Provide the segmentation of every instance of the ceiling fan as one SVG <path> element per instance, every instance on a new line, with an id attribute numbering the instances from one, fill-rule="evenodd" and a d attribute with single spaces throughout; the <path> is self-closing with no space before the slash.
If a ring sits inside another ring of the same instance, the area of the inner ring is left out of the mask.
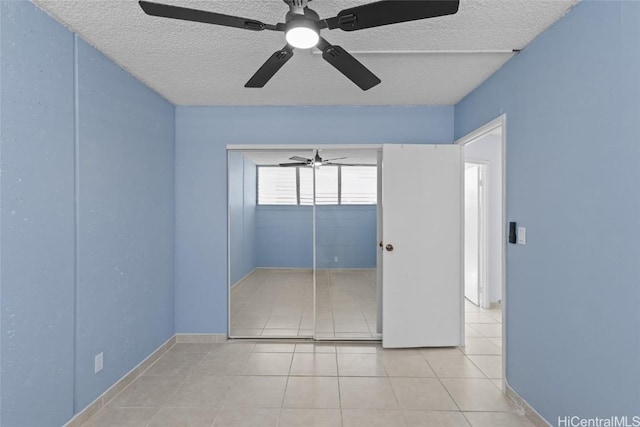
<path id="1" fill-rule="evenodd" d="M 343 157 L 327 159 L 322 159 L 320 155 L 317 149 L 313 158 L 306 158 L 298 156 L 293 156 L 288 159 L 296 162 L 292 163 L 280 163 L 279 166 L 284 167 L 294 167 L 305 166 L 312 167 L 327 166 L 331 165 L 336 166 L 375 166 L 375 164 L 364 164 L 342 163 L 334 163 L 334 161 L 339 160 L 347 159 L 347 157 Z"/>
<path id="2" fill-rule="evenodd" d="M 379 84 L 381 80 L 356 59 L 340 46 L 331 44 L 319 35 L 322 29 L 332 30 L 338 28 L 344 31 L 352 31 L 398 23 L 455 14 L 459 7 L 459 0 L 393 0 L 379 1 L 343 10 L 334 17 L 326 19 L 320 19 L 317 13 L 307 6 L 309 0 L 283 0 L 291 8 L 285 17 L 285 22 L 272 25 L 255 20 L 200 10 L 144 1 L 138 2 L 147 15 L 233 27 L 255 31 L 267 30 L 284 32 L 287 43 L 283 48 L 275 52 L 259 69 L 244 86 L 250 88 L 262 88 L 293 55 L 294 48 L 307 49 L 317 46 L 321 51 L 324 59 L 363 90 L 367 90 Z"/>

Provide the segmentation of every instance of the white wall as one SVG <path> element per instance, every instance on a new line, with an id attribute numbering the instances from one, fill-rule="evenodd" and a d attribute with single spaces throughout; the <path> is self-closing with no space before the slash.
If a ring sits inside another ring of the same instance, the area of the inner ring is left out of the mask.
<path id="1" fill-rule="evenodd" d="M 465 161 L 484 161 L 489 162 L 487 175 L 489 199 L 488 210 L 489 221 L 488 225 L 489 253 L 488 289 L 490 302 L 496 302 L 502 299 L 502 243 L 501 230 L 504 225 L 502 206 L 502 171 L 501 130 L 497 130 L 470 143 L 465 146 Z"/>

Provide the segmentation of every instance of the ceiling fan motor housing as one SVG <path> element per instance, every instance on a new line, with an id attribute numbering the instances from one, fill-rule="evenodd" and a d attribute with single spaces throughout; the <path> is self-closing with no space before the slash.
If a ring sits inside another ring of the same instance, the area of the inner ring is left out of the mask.
<path id="1" fill-rule="evenodd" d="M 291 11 L 290 13 L 302 15 L 307 7 L 308 1 L 311 1 L 309 0 L 284 0 L 289 6 Z"/>
<path id="2" fill-rule="evenodd" d="M 299 7 L 303 8 L 307 6 L 308 2 L 312 0 L 284 0 L 285 2 L 286 3 L 290 5 L 290 6 Z"/>
<path id="3" fill-rule="evenodd" d="M 315 21 L 319 20 L 319 16 L 316 12 L 306 7 L 303 9 L 301 9 L 300 13 L 290 11 L 286 15 L 285 20 L 288 25 L 292 20 L 303 20 L 312 21 L 315 25 Z"/>

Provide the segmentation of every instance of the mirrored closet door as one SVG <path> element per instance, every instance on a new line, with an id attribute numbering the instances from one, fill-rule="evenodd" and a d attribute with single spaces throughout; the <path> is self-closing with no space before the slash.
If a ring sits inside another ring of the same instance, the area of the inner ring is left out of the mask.
<path id="1" fill-rule="evenodd" d="M 319 166 L 315 168 L 316 300 L 316 338 L 321 339 L 371 339 L 380 337 L 377 325 L 377 282 L 376 278 L 377 230 L 377 150 L 363 150 L 326 149 L 318 151 Z"/>
<path id="2" fill-rule="evenodd" d="M 378 149 L 259 150 L 228 151 L 229 217 L 229 337 L 345 339 L 366 339 L 379 338 L 376 270 L 377 244 L 377 167 Z"/>
<path id="3" fill-rule="evenodd" d="M 313 244 L 313 202 L 312 185 L 307 193 L 303 181 L 313 179 L 301 172 L 299 166 L 306 166 L 306 159 L 314 154 L 310 151 L 228 151 L 229 246 L 229 337 L 300 338 L 312 338 L 315 333 L 314 321 Z"/>

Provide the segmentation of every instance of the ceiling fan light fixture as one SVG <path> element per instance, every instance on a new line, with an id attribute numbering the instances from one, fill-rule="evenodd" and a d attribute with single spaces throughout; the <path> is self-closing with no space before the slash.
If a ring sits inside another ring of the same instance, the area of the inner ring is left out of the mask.
<path id="1" fill-rule="evenodd" d="M 319 36 L 322 29 L 332 30 L 339 28 L 344 31 L 353 31 L 454 14 L 458 12 L 460 0 L 419 0 L 403 1 L 379 0 L 342 10 L 336 16 L 321 20 L 317 13 L 307 6 L 310 0 L 284 0 L 290 9 L 285 16 L 285 22 L 274 25 L 246 18 L 213 12 L 139 0 L 138 3 L 147 15 L 231 27 L 254 31 L 284 31 L 287 45 L 273 53 L 244 86 L 248 88 L 262 88 L 282 67 L 293 55 L 294 48 L 309 49 L 319 45 L 323 59 L 363 90 L 367 91 L 382 81 L 366 67 L 340 46 L 331 44 Z"/>
<path id="2" fill-rule="evenodd" d="M 316 46 L 319 41 L 319 34 L 316 28 L 304 21 L 300 21 L 292 25 L 287 30 L 285 35 L 287 43 L 295 48 L 304 49 L 309 49 Z"/>

